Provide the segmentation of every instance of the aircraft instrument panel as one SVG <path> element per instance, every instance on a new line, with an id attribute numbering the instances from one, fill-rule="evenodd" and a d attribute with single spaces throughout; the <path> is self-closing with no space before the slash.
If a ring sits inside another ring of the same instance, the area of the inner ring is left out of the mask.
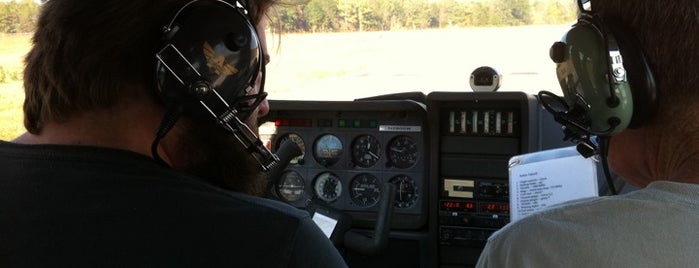
<path id="1" fill-rule="evenodd" d="M 312 202 L 318 202 L 351 215 L 355 226 L 372 226 L 376 216 L 382 185 L 386 183 L 395 184 L 396 190 L 393 206 L 393 228 L 406 229 L 418 228 L 425 224 L 427 212 L 427 167 L 429 163 L 428 135 L 425 105 L 406 100 L 394 101 L 327 101 L 323 102 L 285 101 L 270 100 L 270 105 L 274 109 L 263 119 L 262 134 L 268 132 L 269 144 L 275 152 L 285 140 L 292 140 L 301 150 L 301 154 L 293 158 L 276 183 L 273 194 L 279 199 L 296 207 L 304 208 Z"/>

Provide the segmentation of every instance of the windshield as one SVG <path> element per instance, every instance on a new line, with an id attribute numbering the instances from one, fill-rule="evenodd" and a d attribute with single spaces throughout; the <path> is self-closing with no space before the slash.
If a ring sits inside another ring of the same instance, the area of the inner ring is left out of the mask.
<path id="1" fill-rule="evenodd" d="M 312 0 L 305 4 L 284 6 L 277 9 L 277 19 L 271 23 L 268 43 L 272 60 L 268 66 L 267 87 L 271 99 L 314 100 L 346 100 L 398 92 L 471 91 L 469 80 L 471 72 L 481 66 L 490 66 L 499 72 L 502 78 L 501 91 L 522 91 L 533 94 L 543 89 L 560 94 L 555 68 L 548 55 L 549 46 L 561 37 L 574 21 L 576 9 L 573 1 L 483 0 L 435 0 L 431 1 L 371 0 Z"/>
<path id="2" fill-rule="evenodd" d="M 471 91 L 469 84 L 470 75 L 477 67 L 490 66 L 499 72 L 502 82 L 499 91 L 523 91 L 533 95 L 543 89 L 560 94 L 553 64 L 547 54 L 551 44 L 559 39 L 575 20 L 577 10 L 573 1 L 551 0 L 320 0 L 301 1 L 294 0 L 277 7 L 270 13 L 267 34 L 271 61 L 267 67 L 266 89 L 270 99 L 309 100 L 348 100 L 400 92 Z M 29 49 L 31 35 L 41 3 L 29 0 L 14 1 L 0 0 L 0 121 L 0 140 L 12 139 L 24 131 L 21 106 L 24 98 L 22 83 L 23 58 Z"/>

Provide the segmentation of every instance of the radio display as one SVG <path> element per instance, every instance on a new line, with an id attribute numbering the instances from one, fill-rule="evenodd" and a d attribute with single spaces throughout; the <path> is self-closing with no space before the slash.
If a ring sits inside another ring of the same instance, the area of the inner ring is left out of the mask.
<path id="1" fill-rule="evenodd" d="M 480 208 L 481 212 L 498 213 L 500 213 L 509 214 L 510 208 L 509 204 L 503 203 L 481 203 L 481 207 Z"/>
<path id="2" fill-rule="evenodd" d="M 472 202 L 452 201 L 441 201 L 441 206 L 443 210 L 452 211 L 476 212 L 477 207 L 476 203 Z"/>

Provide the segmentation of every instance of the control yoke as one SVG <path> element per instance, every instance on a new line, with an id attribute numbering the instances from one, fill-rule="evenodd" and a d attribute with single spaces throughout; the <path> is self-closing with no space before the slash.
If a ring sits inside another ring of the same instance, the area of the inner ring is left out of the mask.
<path id="1" fill-rule="evenodd" d="M 344 246 L 353 251 L 366 255 L 378 255 L 387 247 L 392 219 L 393 207 L 393 202 L 396 192 L 396 186 L 391 183 L 385 183 L 382 187 L 381 191 L 382 195 L 379 201 L 379 209 L 377 213 L 377 219 L 373 231 L 373 235 L 368 232 L 361 232 L 351 229 L 346 232 L 344 236 Z M 273 191 L 276 193 L 276 187 L 283 172 L 291 160 L 302 153 L 299 147 L 292 140 L 286 140 L 281 144 L 279 148 L 275 153 L 279 158 L 279 164 L 272 168 L 267 174 L 269 194 L 271 195 Z"/>
<path id="2" fill-rule="evenodd" d="M 377 213 L 377 219 L 374 228 L 373 237 L 351 230 L 347 231 L 344 238 L 345 246 L 352 250 L 365 255 L 378 255 L 388 244 L 388 237 L 392 220 L 393 206 L 393 200 L 395 199 L 396 187 L 393 183 L 386 183 L 382 186 L 381 193 L 382 193 L 379 204 L 380 205 L 379 210 Z"/>

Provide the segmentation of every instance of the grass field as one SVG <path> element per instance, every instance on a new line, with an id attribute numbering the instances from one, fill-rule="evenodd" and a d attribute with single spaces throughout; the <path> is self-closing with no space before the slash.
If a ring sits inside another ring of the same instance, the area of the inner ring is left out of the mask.
<path id="1" fill-rule="evenodd" d="M 0 82 L 0 140 L 7 140 L 15 137 L 24 131 L 22 111 L 22 105 L 24 98 L 24 94 L 21 81 L 23 65 L 23 60 L 29 48 L 30 42 L 30 35 L 26 34 L 4 35 L 0 34 L 0 72 L 2 72 Z"/>
<path id="2" fill-rule="evenodd" d="M 569 25 L 552 25 L 499 28 L 479 28 L 378 32 L 305 34 L 287 34 L 280 37 L 273 34 L 267 34 L 272 60 L 267 69 L 267 81 L 266 88 L 272 99 L 317 100 L 345 100 L 398 92 L 419 91 L 427 93 L 434 91 L 470 91 L 468 80 L 471 72 L 479 66 L 490 65 L 501 72 L 503 79 L 501 91 L 522 91 L 532 94 L 544 89 L 560 93 L 555 77 L 553 64 L 548 57 L 548 48 L 568 29 Z M 11 139 L 23 131 L 21 106 L 24 98 L 21 82 L 0 83 L 0 140 Z M 21 78 L 22 60 L 29 48 L 29 35 L 0 35 L 0 66 Z"/>
<path id="3" fill-rule="evenodd" d="M 22 111 L 22 105 L 24 98 L 24 94 L 21 82 L 13 82 L 9 83 L 0 83 L 0 140 L 7 140 L 15 137 L 24 131 L 24 128 L 22 122 L 23 118 Z"/>

